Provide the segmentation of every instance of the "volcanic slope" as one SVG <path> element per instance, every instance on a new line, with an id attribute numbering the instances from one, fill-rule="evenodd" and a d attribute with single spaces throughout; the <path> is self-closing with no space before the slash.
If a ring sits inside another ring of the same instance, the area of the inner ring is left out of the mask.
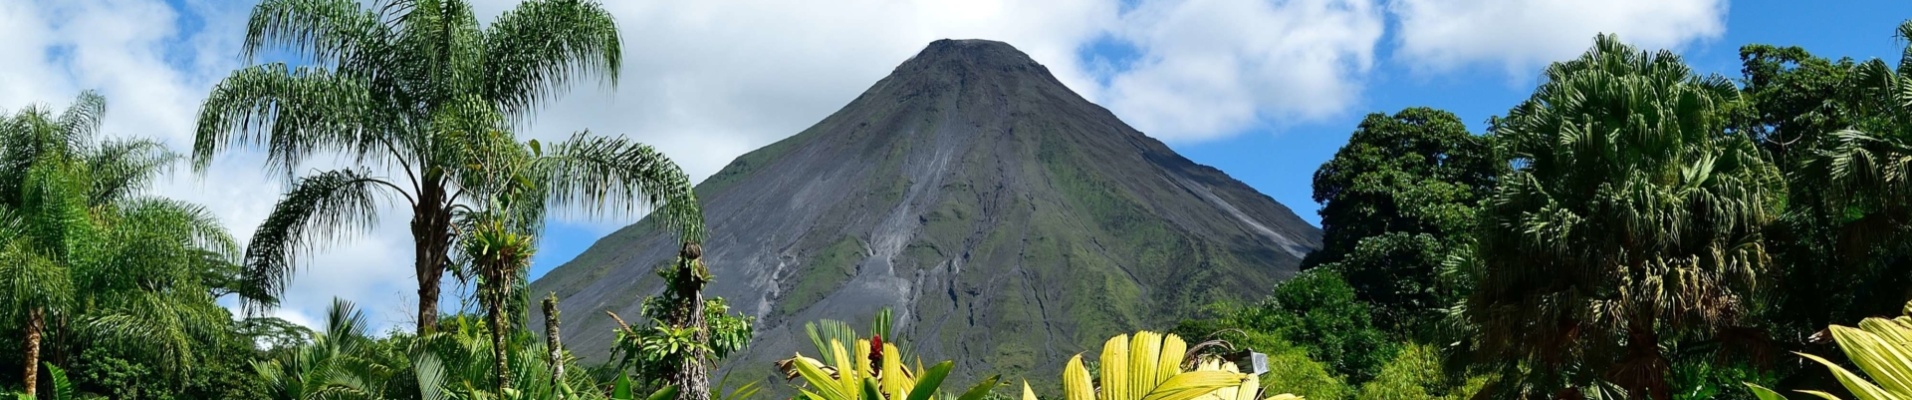
<path id="1" fill-rule="evenodd" d="M 1320 232 L 1286 207 L 1217 170 L 1191 162 L 1068 89 L 1044 67 L 1007 43 L 977 40 L 940 40 L 931 44 L 843 108 L 799 134 L 741 156 L 696 188 L 708 220 L 705 260 L 716 278 L 705 294 L 727 298 L 735 310 L 758 318 L 758 333 L 749 350 L 724 362 L 729 371 L 759 371 L 809 345 L 802 324 L 821 318 L 845 320 L 863 328 L 879 307 L 894 308 L 899 332 L 927 362 L 954 358 L 959 375 L 1036 372 L 1028 378 L 1054 376 L 1068 356 L 1096 347 L 1111 335 L 1142 328 L 1164 329 L 1212 300 L 1257 300 L 1294 273 L 1301 257 L 1319 246 Z M 531 285 L 533 298 L 554 291 L 561 300 L 566 345 L 592 361 L 602 361 L 615 334 L 605 309 L 634 319 L 644 297 L 660 292 L 656 269 L 676 253 L 678 238 L 645 220 L 613 233 Z"/>

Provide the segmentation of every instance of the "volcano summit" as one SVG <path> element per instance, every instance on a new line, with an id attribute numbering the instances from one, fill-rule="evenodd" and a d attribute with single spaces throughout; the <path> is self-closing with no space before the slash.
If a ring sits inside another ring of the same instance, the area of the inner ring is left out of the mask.
<path id="1" fill-rule="evenodd" d="M 1213 300 L 1258 300 L 1294 272 L 1302 256 L 1319 246 L 1321 233 L 1281 204 L 1213 168 L 1195 164 L 1068 89 L 1043 66 L 1008 44 L 979 40 L 940 40 L 931 44 L 837 112 L 801 133 L 741 156 L 696 188 L 708 221 L 704 260 L 716 277 L 705 295 L 728 298 L 734 310 L 757 318 L 758 333 L 750 348 L 724 362 L 729 371 L 768 370 L 770 362 L 809 347 L 801 325 L 824 317 L 863 325 L 879 307 L 894 308 L 898 332 L 926 362 L 955 359 L 959 376 L 984 371 L 1052 375 L 1071 354 L 1094 348 L 1112 335 L 1142 328 L 1163 329 Z M 556 291 L 567 322 L 565 343 L 579 354 L 603 355 L 615 335 L 605 309 L 627 316 L 638 314 L 642 299 L 661 290 L 655 270 L 676 253 L 678 237 L 642 220 L 611 235 L 530 285 L 533 297 Z"/>

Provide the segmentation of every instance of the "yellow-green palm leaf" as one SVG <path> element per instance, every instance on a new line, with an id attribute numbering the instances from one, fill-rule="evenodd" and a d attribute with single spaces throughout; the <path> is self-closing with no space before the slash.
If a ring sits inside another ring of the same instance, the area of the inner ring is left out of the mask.
<path id="1" fill-rule="evenodd" d="M 1218 389 L 1207 395 L 1201 396 L 1196 400 L 1300 400 L 1304 398 L 1291 394 L 1281 394 L 1262 399 L 1257 399 L 1261 392 L 1259 381 L 1255 376 L 1244 376 L 1239 385 Z M 1238 372 L 1237 366 L 1231 363 L 1213 359 L 1208 359 L 1198 364 L 1197 371 L 1215 371 Z"/>
<path id="2" fill-rule="evenodd" d="M 1079 355 L 1071 359 L 1065 367 L 1063 379 L 1065 399 L 1070 400 L 1189 400 L 1209 394 L 1221 388 L 1238 386 L 1246 378 L 1245 374 L 1220 370 L 1206 371 L 1183 371 L 1181 366 L 1187 346 L 1179 336 L 1143 331 L 1132 335 L 1119 335 L 1106 342 L 1101 356 L 1101 389 L 1099 393 L 1091 388 L 1088 374 Z"/>
<path id="3" fill-rule="evenodd" d="M 1862 321 L 1857 328 L 1835 325 L 1829 329 L 1833 337 L 1850 360 L 1864 375 L 1850 371 L 1820 356 L 1799 353 L 1805 357 L 1826 366 L 1846 389 L 1862 400 L 1895 400 L 1912 399 L 1912 317 L 1902 316 L 1897 318 L 1868 318 Z M 1778 398 L 1776 393 L 1756 385 L 1749 385 L 1761 399 Z M 1822 398 L 1838 400 L 1833 394 L 1816 391 L 1799 391 Z M 1908 309 L 1912 309 L 1912 303 L 1908 303 Z"/>
<path id="4" fill-rule="evenodd" d="M 829 362 L 800 355 L 777 363 L 788 374 L 800 377 L 810 387 L 798 389 L 806 400 L 936 400 L 942 383 L 954 366 L 954 362 L 946 361 L 924 369 L 919 360 L 913 369 L 906 367 L 899 347 L 891 343 L 883 343 L 880 355 L 880 366 L 870 363 L 874 349 L 873 341 L 860 339 L 850 348 L 845 348 L 842 341 L 832 338 L 826 342 L 831 353 L 827 358 Z M 996 386 L 996 378 L 989 378 L 961 395 L 957 400 L 978 400 Z"/>

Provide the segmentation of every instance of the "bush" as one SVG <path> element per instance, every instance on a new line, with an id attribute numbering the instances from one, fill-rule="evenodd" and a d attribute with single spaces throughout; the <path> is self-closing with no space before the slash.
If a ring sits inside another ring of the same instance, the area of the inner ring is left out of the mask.
<path id="1" fill-rule="evenodd" d="M 1472 398 L 1487 381 L 1486 377 L 1472 376 L 1459 381 L 1448 372 L 1438 351 L 1430 345 L 1411 343 L 1403 347 L 1393 359 L 1383 366 L 1374 380 L 1362 385 L 1358 400 L 1413 400 L 1428 399 L 1461 400 Z"/>

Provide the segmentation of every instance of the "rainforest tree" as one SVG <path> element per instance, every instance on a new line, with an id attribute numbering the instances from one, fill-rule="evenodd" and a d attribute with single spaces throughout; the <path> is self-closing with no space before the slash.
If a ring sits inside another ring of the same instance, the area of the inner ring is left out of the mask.
<path id="1" fill-rule="evenodd" d="M 1501 177 L 1497 188 L 1482 205 L 1473 262 L 1476 287 L 1464 306 L 1467 319 L 1477 326 L 1482 355 L 1503 374 L 1494 390 L 1536 393 L 1578 393 L 1610 384 L 1641 398 L 1666 399 L 1671 396 L 1667 378 L 1670 365 L 1662 346 L 1680 340 L 1707 337 L 1739 323 L 1755 281 L 1770 263 L 1760 232 L 1776 215 L 1782 189 L 1778 171 L 1765 159 L 1751 137 L 1728 131 L 1728 117 L 1736 105 L 1737 89 L 1723 78 L 1697 76 L 1672 52 L 1647 53 L 1604 34 L 1581 57 L 1549 66 L 1536 93 L 1491 127 L 1512 158 L 1513 171 Z"/>
<path id="2" fill-rule="evenodd" d="M 1486 137 L 1469 134 L 1458 117 L 1448 112 L 1429 108 L 1408 108 L 1390 116 L 1379 112 L 1367 116 L 1340 150 L 1317 170 L 1314 177 L 1314 199 L 1322 205 L 1323 248 L 1308 255 L 1303 268 L 1322 267 L 1338 270 L 1363 301 L 1374 303 L 1377 314 L 1397 327 L 1411 319 L 1431 319 L 1429 310 L 1444 307 L 1453 299 L 1440 293 L 1439 271 L 1451 253 L 1459 249 L 1474 221 L 1475 207 L 1500 169 Z"/>
<path id="3" fill-rule="evenodd" d="M 1858 282 L 1868 304 L 1857 308 L 1867 313 L 1839 315 L 1843 320 L 1874 315 L 1890 310 L 1890 305 L 1912 295 L 1905 287 L 1904 263 L 1912 253 L 1906 239 L 1912 228 L 1912 176 L 1912 122 L 1912 80 L 1912 53 L 1906 53 L 1895 67 L 1877 59 L 1855 65 L 1846 79 L 1856 100 L 1840 114 L 1843 125 L 1820 124 L 1818 133 L 1826 137 L 1815 153 L 1809 155 L 1793 174 L 1795 184 L 1810 186 L 1818 196 L 1810 197 L 1815 213 L 1827 229 L 1829 248 L 1825 253 L 1839 262 L 1831 266 L 1850 282 Z M 1912 41 L 1912 19 L 1899 26 L 1897 36 Z M 1853 279 L 1852 271 L 1870 279 Z M 1834 321 L 1817 321 L 1817 326 Z"/>
<path id="4" fill-rule="evenodd" d="M 99 126 L 106 104 L 98 94 L 86 92 L 61 114 L 40 106 L 29 107 L 0 123 L 0 317 L 23 328 L 25 349 L 21 350 L 26 392 L 34 394 L 43 348 L 52 345 L 68 354 L 80 354 L 82 340 L 89 349 L 106 350 L 167 372 L 167 387 L 176 389 L 200 359 L 217 357 L 205 354 L 213 344 L 232 334 L 235 326 L 229 313 L 215 303 L 217 295 L 238 294 L 251 302 L 270 303 L 273 299 L 224 276 L 238 262 L 239 246 L 212 214 L 200 206 L 144 195 L 147 186 L 179 157 L 152 140 L 100 139 Z M 48 336 L 60 339 L 54 343 L 44 341 Z"/>

